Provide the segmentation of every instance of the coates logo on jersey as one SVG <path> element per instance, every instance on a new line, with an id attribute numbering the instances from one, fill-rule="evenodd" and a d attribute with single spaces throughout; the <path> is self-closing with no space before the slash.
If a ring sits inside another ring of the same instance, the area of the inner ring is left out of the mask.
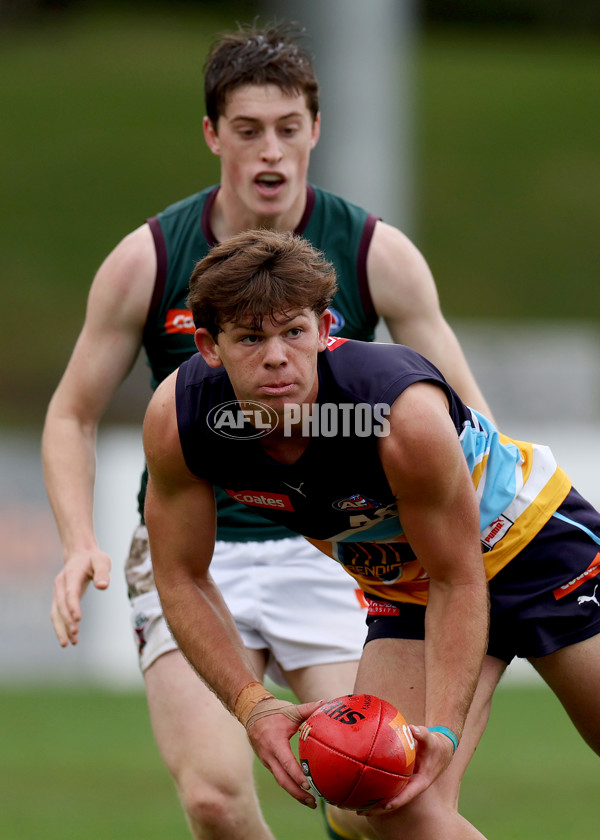
<path id="1" fill-rule="evenodd" d="M 252 506 L 270 509 L 291 511 L 295 510 L 288 495 L 267 492 L 263 493 L 259 491 L 245 490 L 237 491 L 226 489 L 226 493 L 235 500 L 247 506 Z"/>
<path id="2" fill-rule="evenodd" d="M 329 310 L 332 316 L 332 320 L 330 328 L 330 335 L 332 336 L 337 334 L 345 325 L 345 321 L 341 313 L 329 306 Z"/>
<path id="3" fill-rule="evenodd" d="M 168 334 L 184 333 L 185 334 L 194 334 L 196 330 L 191 311 L 186 309 L 169 309 L 166 316 L 165 325 L 165 329 Z"/>
<path id="4" fill-rule="evenodd" d="M 372 510 L 380 508 L 381 504 L 360 494 L 355 494 L 351 496 L 344 498 L 332 503 L 332 507 L 337 510 L 344 511 L 355 511 Z"/>

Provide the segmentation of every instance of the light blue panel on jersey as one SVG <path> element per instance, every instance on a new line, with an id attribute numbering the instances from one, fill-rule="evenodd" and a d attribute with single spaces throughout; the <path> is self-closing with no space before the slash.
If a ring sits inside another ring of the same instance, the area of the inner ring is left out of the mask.
<path id="1" fill-rule="evenodd" d="M 512 501 L 520 488 L 517 484 L 517 470 L 521 469 L 523 458 L 517 446 L 512 443 L 501 444 L 498 431 L 491 421 L 471 408 L 474 423 L 464 426 L 460 439 L 463 451 L 472 476 L 476 468 L 487 457 L 487 462 L 478 487 L 480 514 L 480 526 L 482 530 L 489 526 L 505 509 Z"/>

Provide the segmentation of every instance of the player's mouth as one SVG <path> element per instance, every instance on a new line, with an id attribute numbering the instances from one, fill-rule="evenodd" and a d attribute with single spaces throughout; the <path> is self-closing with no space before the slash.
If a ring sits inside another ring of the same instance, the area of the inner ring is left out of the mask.
<path id="1" fill-rule="evenodd" d="M 266 197 L 272 197 L 278 194 L 286 181 L 285 177 L 279 173 L 273 172 L 261 172 L 256 177 L 254 182 L 260 194 Z"/>
<path id="2" fill-rule="evenodd" d="M 265 396 L 285 396 L 291 393 L 296 388 L 295 383 L 283 383 L 279 384 L 263 384 L 258 390 Z"/>

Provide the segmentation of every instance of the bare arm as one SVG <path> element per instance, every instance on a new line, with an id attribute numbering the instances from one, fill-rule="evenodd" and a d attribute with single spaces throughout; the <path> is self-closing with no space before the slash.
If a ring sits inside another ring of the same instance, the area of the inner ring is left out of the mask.
<path id="1" fill-rule="evenodd" d="M 445 394 L 433 384 L 420 383 L 407 389 L 394 404 L 390 418 L 392 433 L 380 441 L 380 454 L 385 471 L 396 498 L 400 517 L 407 540 L 430 577 L 429 598 L 426 614 L 425 657 L 425 726 L 448 726 L 460 738 L 477 683 L 486 649 L 489 614 L 487 584 L 480 545 L 479 508 L 471 477 L 454 427 L 449 417 Z M 442 735 L 435 737 L 437 753 L 417 774 L 395 803 L 402 804 L 428 786 L 446 766 L 451 756 L 450 742 Z"/>
<path id="2" fill-rule="evenodd" d="M 145 505 L 145 518 L 149 534 L 154 573 L 165 617 L 186 658 L 207 682 L 228 709 L 232 710 L 239 692 L 256 677 L 232 617 L 209 573 L 216 532 L 216 507 L 212 485 L 190 473 L 184 460 L 178 434 L 174 395 L 176 376 L 175 372 L 159 386 L 149 405 L 144 422 L 144 447 L 149 474 L 149 479 Z"/>
<path id="3" fill-rule="evenodd" d="M 465 403 L 493 420 L 493 415 L 477 384 L 465 358 L 457 338 L 441 311 L 436 286 L 430 270 L 423 256 L 404 234 L 395 228 L 382 222 L 377 222 L 367 260 L 369 284 L 375 310 L 385 320 L 394 341 L 412 347 L 436 365 Z"/>
<path id="4" fill-rule="evenodd" d="M 145 225 L 124 239 L 106 259 L 98 271 L 90 290 L 85 321 L 65 372 L 49 404 L 42 437 L 42 456 L 47 493 L 56 519 L 64 555 L 65 566 L 55 580 L 52 608 L 52 620 L 60 645 L 76 644 L 81 613 L 81 597 L 91 580 L 100 589 L 109 585 L 110 559 L 98 548 L 93 523 L 93 499 L 95 475 L 95 447 L 98 422 L 118 387 L 132 368 L 141 346 L 143 329 L 154 285 L 156 270 L 155 250 L 149 228 Z"/>
<path id="5" fill-rule="evenodd" d="M 240 714 L 237 701 L 243 691 L 253 684 L 259 692 L 248 708 L 267 705 L 268 725 L 259 719 L 249 732 L 258 755 L 282 786 L 298 800 L 316 808 L 314 797 L 306 793 L 306 780 L 290 749 L 289 740 L 299 725 L 319 704 L 311 703 L 299 707 L 290 720 L 283 709 L 293 705 L 272 699 L 258 702 L 258 696 L 270 696 L 260 686 L 233 618 L 209 573 L 216 532 L 216 508 L 212 484 L 192 475 L 185 464 L 178 435 L 174 393 L 177 373 L 173 373 L 157 390 L 149 406 L 144 423 L 144 445 L 149 473 L 145 510 L 155 578 L 165 616 L 183 654 L 225 706 L 247 726 L 248 713 Z"/>

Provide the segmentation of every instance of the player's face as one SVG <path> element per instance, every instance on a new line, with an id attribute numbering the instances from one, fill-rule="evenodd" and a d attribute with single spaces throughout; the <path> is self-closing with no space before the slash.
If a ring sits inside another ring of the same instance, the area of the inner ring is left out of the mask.
<path id="1" fill-rule="evenodd" d="M 310 154 L 318 139 L 320 120 L 313 120 L 303 94 L 286 94 L 275 85 L 247 85 L 236 89 L 228 96 L 225 112 L 219 117 L 216 128 L 205 117 L 204 124 L 205 137 L 209 148 L 221 158 L 221 190 L 219 196 L 229 214 L 235 215 L 242 228 L 268 226 L 277 229 L 288 229 L 297 225 L 303 212 L 306 198 L 306 183 Z"/>
<path id="2" fill-rule="evenodd" d="M 319 319 L 311 310 L 303 309 L 276 322 L 264 318 L 260 329 L 256 330 L 247 324 L 227 322 L 216 343 L 204 329 L 197 330 L 196 341 L 198 348 L 210 366 L 217 367 L 222 365 L 226 368 L 238 401 L 250 400 L 264 403 L 279 414 L 283 414 L 285 405 L 311 403 L 315 400 L 318 392 L 317 354 L 326 348 L 332 314 L 327 310 Z"/>

